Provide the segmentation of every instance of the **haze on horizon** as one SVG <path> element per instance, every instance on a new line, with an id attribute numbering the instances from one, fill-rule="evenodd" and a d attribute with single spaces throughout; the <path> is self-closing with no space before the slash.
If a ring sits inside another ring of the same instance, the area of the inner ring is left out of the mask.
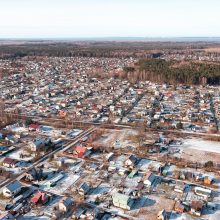
<path id="1" fill-rule="evenodd" d="M 108 37 L 220 37 L 220 15 L 219 11 L 220 5 L 220 0 L 125 0 L 34 0 L 0 0 L 0 38 L 85 38 Z"/>

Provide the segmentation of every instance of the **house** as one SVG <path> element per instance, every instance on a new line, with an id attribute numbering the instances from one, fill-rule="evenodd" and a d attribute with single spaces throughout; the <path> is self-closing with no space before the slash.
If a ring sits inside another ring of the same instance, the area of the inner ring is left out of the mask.
<path id="1" fill-rule="evenodd" d="M 12 134 L 8 134 L 5 139 L 7 141 L 11 143 L 15 143 L 17 140 L 16 141 L 16 136 Z"/>
<path id="2" fill-rule="evenodd" d="M 59 117 L 61 118 L 65 118 L 67 114 L 65 111 L 61 110 L 59 112 Z"/>
<path id="3" fill-rule="evenodd" d="M 3 166 L 9 168 L 15 168 L 17 166 L 18 162 L 17 160 L 6 157 L 3 161 Z"/>
<path id="4" fill-rule="evenodd" d="M 105 158 L 106 160 L 110 162 L 112 159 L 114 155 L 114 154 L 115 153 L 111 152 L 107 154 Z"/>
<path id="5" fill-rule="evenodd" d="M 80 219 L 81 215 L 82 217 L 86 211 L 86 209 L 84 208 L 80 208 L 75 211 L 74 212 L 72 215 L 72 219 Z"/>
<path id="6" fill-rule="evenodd" d="M 191 206 L 190 213 L 197 216 L 201 216 L 201 215 L 204 205 L 203 201 L 199 201 L 193 200 L 191 203 L 190 208 Z"/>
<path id="7" fill-rule="evenodd" d="M 58 159 L 57 157 L 56 164 L 60 167 L 61 167 L 65 164 L 66 158 L 64 157 L 59 157 Z"/>
<path id="8" fill-rule="evenodd" d="M 9 212 L 4 212 L 0 214 L 0 220 L 14 220 L 14 216 Z"/>
<path id="9" fill-rule="evenodd" d="M 134 201 L 130 196 L 123 194 L 120 193 L 116 193 L 112 195 L 112 197 L 113 205 L 120 208 L 128 210 L 131 210 L 132 206 L 134 202 Z"/>
<path id="10" fill-rule="evenodd" d="M 111 172 L 115 172 L 117 169 L 118 168 L 114 165 L 110 165 L 108 168 L 108 171 Z"/>
<path id="11" fill-rule="evenodd" d="M 51 187 L 56 185 L 58 181 L 59 181 L 64 178 L 65 175 L 64 172 L 60 172 L 53 177 L 47 181 L 46 181 L 45 185 L 50 186 Z"/>
<path id="12" fill-rule="evenodd" d="M 167 218 L 167 214 L 165 210 L 164 209 L 160 211 L 159 211 L 157 215 L 157 219 L 160 220 L 166 220 Z"/>
<path id="13" fill-rule="evenodd" d="M 130 166 L 128 167 L 132 166 L 132 167 L 136 165 L 138 161 L 138 158 L 134 155 L 130 155 L 129 157 L 125 162 L 125 166 Z"/>
<path id="14" fill-rule="evenodd" d="M 149 167 L 149 169 L 153 172 L 161 173 L 161 172 L 163 168 L 162 164 L 155 162 L 157 163 L 151 163 Z"/>
<path id="15" fill-rule="evenodd" d="M 128 170 L 125 168 L 121 167 L 120 169 L 119 167 L 118 174 L 122 176 L 125 175 Z"/>
<path id="16" fill-rule="evenodd" d="M 89 192 L 90 188 L 88 184 L 85 182 L 81 184 L 78 190 L 79 194 L 81 195 L 85 195 Z"/>
<path id="17" fill-rule="evenodd" d="M 175 186 L 174 189 L 174 191 L 180 193 L 184 193 L 184 191 L 186 187 L 185 183 L 183 182 L 178 181 Z"/>
<path id="18" fill-rule="evenodd" d="M 213 183 L 214 179 L 214 178 L 209 176 L 205 176 L 204 179 L 204 184 L 207 185 L 211 185 Z"/>
<path id="19" fill-rule="evenodd" d="M 8 198 L 12 197 L 19 193 L 21 190 L 22 186 L 20 182 L 16 180 L 16 181 L 13 182 L 9 184 L 3 188 L 3 195 Z"/>
<path id="20" fill-rule="evenodd" d="M 210 189 L 206 189 L 201 187 L 195 187 L 194 190 L 195 194 L 196 194 L 204 198 L 204 199 L 208 199 L 211 195 L 212 191 Z"/>
<path id="21" fill-rule="evenodd" d="M 32 143 L 31 141 L 29 145 L 31 150 L 31 151 L 35 151 L 35 152 L 45 146 L 46 142 L 46 140 L 42 138 L 39 138 L 35 139 Z"/>
<path id="22" fill-rule="evenodd" d="M 94 171 L 94 173 L 97 169 L 98 171 L 99 166 L 97 164 L 93 163 L 91 165 L 90 163 L 87 167 L 90 171 Z"/>
<path id="23" fill-rule="evenodd" d="M 87 150 L 87 148 L 82 146 L 77 146 L 74 151 L 73 154 L 79 158 L 82 158 L 85 154 Z"/>
<path id="24" fill-rule="evenodd" d="M 42 169 L 39 169 L 33 168 L 25 174 L 25 179 L 28 181 L 34 181 L 39 180 L 43 178 L 43 173 Z"/>
<path id="25" fill-rule="evenodd" d="M 35 124 L 30 124 L 29 127 L 29 131 L 35 131 L 39 130 L 40 126 L 41 125 Z"/>
<path id="26" fill-rule="evenodd" d="M 38 191 L 31 199 L 31 203 L 35 204 L 40 203 L 44 205 L 45 204 L 49 201 L 49 196 L 44 192 Z"/>
<path id="27" fill-rule="evenodd" d="M 138 174 L 138 170 L 132 170 L 128 176 L 128 178 L 133 178 Z"/>
<path id="28" fill-rule="evenodd" d="M 155 177 L 152 172 L 149 172 L 145 175 L 144 180 L 144 184 L 148 186 L 149 188 L 155 180 Z"/>
<path id="29" fill-rule="evenodd" d="M 179 213 L 183 213 L 184 211 L 184 205 L 179 201 L 178 201 L 175 203 L 174 210 Z"/>
<path id="30" fill-rule="evenodd" d="M 58 205 L 59 211 L 66 212 L 68 212 L 72 206 L 73 204 L 73 199 L 69 197 L 64 197 L 66 198 L 62 198 L 59 203 Z"/>

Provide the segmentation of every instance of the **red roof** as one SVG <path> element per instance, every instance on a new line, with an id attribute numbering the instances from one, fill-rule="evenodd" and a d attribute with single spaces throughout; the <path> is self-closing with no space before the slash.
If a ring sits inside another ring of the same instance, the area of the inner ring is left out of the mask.
<path id="1" fill-rule="evenodd" d="M 86 151 L 86 147 L 81 146 L 77 146 L 75 150 L 77 153 L 85 153 Z"/>
<path id="2" fill-rule="evenodd" d="M 38 191 L 40 192 L 37 192 L 34 196 L 33 198 L 32 196 L 31 202 L 34 203 L 38 203 L 38 202 L 42 195 L 42 192 Z"/>
<path id="3" fill-rule="evenodd" d="M 81 146 L 77 146 L 75 149 L 76 154 L 77 152 L 78 157 L 83 157 L 83 156 L 85 153 L 87 149 L 86 147 Z"/>
<path id="4" fill-rule="evenodd" d="M 37 124 L 30 124 L 29 127 L 31 129 L 38 129 L 39 127 L 39 125 Z"/>

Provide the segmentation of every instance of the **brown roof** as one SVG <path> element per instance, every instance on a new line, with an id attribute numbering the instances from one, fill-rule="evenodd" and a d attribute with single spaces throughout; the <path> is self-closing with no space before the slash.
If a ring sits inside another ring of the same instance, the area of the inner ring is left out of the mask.
<path id="1" fill-rule="evenodd" d="M 203 203 L 202 201 L 197 201 L 193 200 L 191 203 L 191 208 L 195 209 L 196 210 L 201 210 L 202 209 L 204 204 Z"/>
<path id="2" fill-rule="evenodd" d="M 17 160 L 6 157 L 3 161 L 3 165 L 4 163 L 9 164 L 16 164 L 17 162 Z"/>

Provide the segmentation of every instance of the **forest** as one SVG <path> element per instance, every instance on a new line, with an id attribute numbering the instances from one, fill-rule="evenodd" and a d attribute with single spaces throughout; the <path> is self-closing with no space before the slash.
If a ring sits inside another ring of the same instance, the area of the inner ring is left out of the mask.
<path id="1" fill-rule="evenodd" d="M 219 85 L 220 81 L 220 65 L 216 63 L 199 62 L 187 61 L 168 61 L 160 59 L 142 59 L 136 63 L 134 67 L 124 67 L 124 73 L 123 77 L 128 79 L 131 81 L 144 80 L 148 80 L 160 83 L 166 82 L 167 83 L 178 84 L 182 84 L 197 85 L 202 84 Z"/>
<path id="2" fill-rule="evenodd" d="M 10 42 L 7 44 L 3 44 L 0 40 L 0 58 L 7 59 L 14 59 L 23 57 L 28 56 L 39 56 L 62 57 L 76 57 L 74 56 L 83 57 L 125 57 L 146 58 L 148 54 L 154 53 L 156 51 L 164 52 L 165 51 L 184 51 L 189 49 L 192 50 L 201 50 L 207 48 L 213 47 L 220 46 L 220 43 L 208 42 L 125 42 L 103 41 L 104 42 L 96 41 L 63 41 L 59 42 L 53 41 L 42 41 L 37 42 L 33 41 L 17 42 Z"/>

